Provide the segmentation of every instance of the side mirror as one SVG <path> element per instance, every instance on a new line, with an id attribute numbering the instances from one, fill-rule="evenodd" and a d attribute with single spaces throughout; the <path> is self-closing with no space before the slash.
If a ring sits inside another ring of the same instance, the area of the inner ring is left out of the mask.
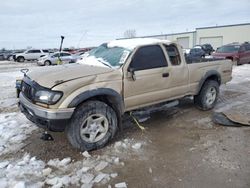
<path id="1" fill-rule="evenodd" d="M 137 80 L 136 79 L 135 73 L 135 69 L 131 67 L 130 68 L 129 66 L 128 71 L 131 75 L 133 81 Z"/>

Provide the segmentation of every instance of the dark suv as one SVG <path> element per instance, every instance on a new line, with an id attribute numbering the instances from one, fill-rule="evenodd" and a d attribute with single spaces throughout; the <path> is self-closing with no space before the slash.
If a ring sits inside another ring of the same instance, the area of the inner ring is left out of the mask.
<path id="1" fill-rule="evenodd" d="M 237 64 L 245 64 L 250 63 L 250 43 L 248 42 L 246 42 L 242 44 L 238 43 L 234 43 L 222 46 L 218 48 L 217 48 L 216 52 L 211 56 L 218 58 L 221 58 L 230 59 L 237 62 Z"/>
<path id="2" fill-rule="evenodd" d="M 211 44 L 204 44 L 200 45 L 196 45 L 195 48 L 199 47 L 206 53 L 204 54 L 211 55 L 214 50 Z"/>

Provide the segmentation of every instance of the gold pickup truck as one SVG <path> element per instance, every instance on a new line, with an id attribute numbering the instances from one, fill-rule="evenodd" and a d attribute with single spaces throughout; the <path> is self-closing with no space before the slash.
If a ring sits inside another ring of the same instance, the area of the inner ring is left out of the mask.
<path id="1" fill-rule="evenodd" d="M 232 62 L 229 60 L 204 59 L 198 62 L 192 63 L 187 63 L 181 47 L 176 43 L 164 40 L 152 39 L 138 39 L 115 40 L 108 43 L 105 43 L 91 51 L 78 62 L 74 64 L 44 67 L 36 71 L 32 71 L 25 74 L 21 82 L 19 100 L 20 108 L 27 118 L 36 124 L 40 127 L 54 131 L 66 131 L 70 143 L 76 148 L 83 150 L 91 150 L 103 147 L 116 133 L 118 129 L 122 127 L 121 121 L 122 115 L 126 112 L 152 105 L 182 98 L 186 96 L 194 96 L 194 102 L 201 110 L 208 110 L 214 107 L 219 94 L 219 86 L 231 80 L 232 76 Z"/>

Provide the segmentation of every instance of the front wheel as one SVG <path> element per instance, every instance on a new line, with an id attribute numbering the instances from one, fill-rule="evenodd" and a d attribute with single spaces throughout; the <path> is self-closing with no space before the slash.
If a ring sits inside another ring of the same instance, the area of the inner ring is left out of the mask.
<path id="1" fill-rule="evenodd" d="M 51 64 L 51 62 L 47 60 L 44 62 L 45 67 L 46 66 L 50 66 Z"/>
<path id="2" fill-rule="evenodd" d="M 219 93 L 219 84 L 217 81 L 211 80 L 209 80 L 205 82 L 202 87 L 201 90 L 198 95 L 194 96 L 194 102 L 198 107 L 199 108 L 203 110 L 208 110 L 212 109 L 215 105 L 217 101 Z"/>
<path id="3" fill-rule="evenodd" d="M 104 147 L 115 134 L 117 130 L 117 116 L 114 110 L 110 106 L 103 102 L 99 101 L 88 101 L 78 106 L 71 120 L 70 125 L 66 127 L 66 132 L 68 139 L 73 146 L 74 147 L 83 151 L 87 150 L 87 151 L 96 149 Z"/>

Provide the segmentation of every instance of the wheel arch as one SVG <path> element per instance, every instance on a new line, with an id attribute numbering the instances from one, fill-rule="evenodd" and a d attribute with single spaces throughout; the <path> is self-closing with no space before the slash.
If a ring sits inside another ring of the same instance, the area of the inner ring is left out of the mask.
<path id="1" fill-rule="evenodd" d="M 234 57 L 232 56 L 228 56 L 224 59 L 230 59 L 228 60 L 234 61 Z"/>
<path id="2" fill-rule="evenodd" d="M 201 89 L 206 81 L 211 80 L 217 81 L 220 86 L 221 82 L 221 76 L 218 71 L 214 70 L 211 70 L 207 72 L 201 79 L 198 86 L 198 90 L 197 94 L 198 93 L 202 90 Z"/>
<path id="3" fill-rule="evenodd" d="M 114 109 L 117 115 L 119 127 L 121 126 L 121 116 L 123 115 L 124 111 L 124 102 L 122 97 L 119 93 L 112 89 L 106 88 L 98 88 L 100 89 L 89 90 L 82 93 L 78 95 L 69 103 L 68 108 L 71 108 L 76 107 L 85 102 L 89 100 L 98 100 L 104 102 Z"/>
<path id="4" fill-rule="evenodd" d="M 26 58 L 22 55 L 18 55 L 20 56 L 16 56 L 16 59 L 23 58 L 25 59 Z"/>

